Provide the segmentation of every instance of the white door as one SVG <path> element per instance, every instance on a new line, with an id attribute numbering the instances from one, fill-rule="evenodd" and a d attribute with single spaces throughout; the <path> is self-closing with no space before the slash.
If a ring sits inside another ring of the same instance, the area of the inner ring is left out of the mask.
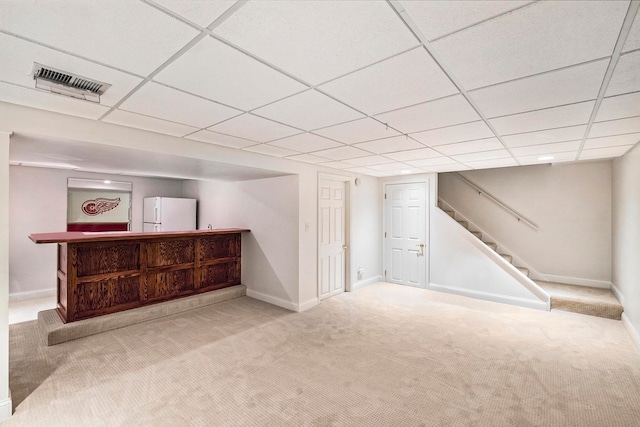
<path id="1" fill-rule="evenodd" d="M 385 186 L 385 229 L 384 233 L 385 245 L 385 281 L 394 283 L 422 288 L 426 288 L 427 243 L 426 238 L 426 183 L 409 183 L 407 184 L 390 184 Z"/>
<path id="2" fill-rule="evenodd" d="M 322 300 L 326 298 L 343 292 L 345 288 L 345 260 L 346 256 L 345 227 L 345 182 L 320 178 L 319 183 L 319 237 L 319 299 Z"/>

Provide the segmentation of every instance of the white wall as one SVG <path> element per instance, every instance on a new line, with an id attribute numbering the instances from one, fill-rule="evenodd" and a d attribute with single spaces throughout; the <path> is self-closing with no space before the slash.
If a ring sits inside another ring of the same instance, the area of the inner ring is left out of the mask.
<path id="1" fill-rule="evenodd" d="M 9 337 L 8 314 L 9 274 L 9 181 L 9 133 L 0 132 L 0 421 L 12 415 L 12 404 L 9 387 Z"/>
<path id="2" fill-rule="evenodd" d="M 57 232 L 66 231 L 67 209 L 67 178 L 107 179 L 133 182 L 132 203 L 132 231 L 142 231 L 142 214 L 143 198 L 158 195 L 172 197 L 182 197 L 182 180 L 145 178 L 116 175 L 87 173 L 65 170 L 15 166 L 10 166 L 9 213 L 11 227 L 9 234 L 9 291 L 13 298 L 29 295 L 35 296 L 40 292 L 56 289 L 57 247 L 54 243 L 37 245 L 28 239 L 28 235 L 34 233 Z"/>
<path id="3" fill-rule="evenodd" d="M 198 229 L 206 229 L 209 224 L 214 228 L 248 228 L 252 232 L 243 234 L 242 243 L 242 283 L 247 286 L 248 295 L 256 297 L 298 311 L 298 280 L 299 276 L 298 259 L 298 202 L 299 186 L 297 174 L 273 178 L 234 182 L 208 181 L 185 181 L 184 192 L 187 197 L 194 197 L 199 200 L 198 215 Z"/>
<path id="4" fill-rule="evenodd" d="M 612 185 L 613 213 L 613 283 L 624 307 L 623 319 L 631 325 L 633 329 L 632 336 L 636 338 L 636 342 L 640 347 L 640 337 L 638 333 L 640 329 L 640 146 L 636 147 L 626 154 L 613 162 L 613 181 Z"/>
<path id="5" fill-rule="evenodd" d="M 249 228 L 252 232 L 243 236 L 242 282 L 247 286 L 249 295 L 295 311 L 307 309 L 317 304 L 317 220 L 317 172 L 272 178 L 235 182 L 209 181 L 185 181 L 184 190 L 185 197 L 195 197 L 199 199 L 199 217 L 198 228 L 204 229 L 210 224 L 215 228 Z M 350 260 L 352 284 L 357 282 L 357 267 L 364 267 L 364 273 L 360 282 L 377 281 L 380 274 L 379 253 L 379 201 L 377 179 L 369 177 L 363 177 L 359 186 L 349 183 L 351 204 Z"/>
<path id="6" fill-rule="evenodd" d="M 441 174 L 439 178 L 439 195 L 449 204 L 504 246 L 510 249 L 512 253 L 550 280 L 609 287 L 611 280 L 611 161 L 598 161 L 581 163 L 527 166 L 462 172 L 461 174 L 538 225 L 539 229 L 535 230 L 518 221 L 484 196 L 480 195 L 453 174 Z"/>

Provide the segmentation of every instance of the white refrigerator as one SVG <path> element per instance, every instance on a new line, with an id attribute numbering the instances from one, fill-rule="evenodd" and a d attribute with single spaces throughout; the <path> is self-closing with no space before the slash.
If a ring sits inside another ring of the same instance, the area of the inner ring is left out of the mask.
<path id="1" fill-rule="evenodd" d="M 151 197 L 149 198 L 144 198 L 143 222 L 143 231 L 147 232 L 196 230 L 196 199 L 160 197 Z"/>

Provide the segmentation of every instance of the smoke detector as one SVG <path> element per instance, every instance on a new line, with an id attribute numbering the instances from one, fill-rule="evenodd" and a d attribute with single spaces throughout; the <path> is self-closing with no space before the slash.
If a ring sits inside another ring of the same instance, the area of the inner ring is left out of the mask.
<path id="1" fill-rule="evenodd" d="M 35 87 L 38 89 L 61 95 L 92 102 L 100 103 L 100 97 L 111 85 L 106 83 L 91 79 L 44 65 L 38 63 L 34 63 L 33 70 L 33 77 L 35 81 Z"/>

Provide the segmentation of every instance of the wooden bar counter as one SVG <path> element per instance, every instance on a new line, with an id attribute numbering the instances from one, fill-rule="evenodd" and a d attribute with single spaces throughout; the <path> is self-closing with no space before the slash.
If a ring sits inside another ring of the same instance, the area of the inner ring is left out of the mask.
<path id="1" fill-rule="evenodd" d="M 250 231 L 246 229 L 220 229 L 195 231 L 135 233 L 125 232 L 73 232 L 32 234 L 28 237 L 37 244 L 58 243 L 57 297 L 57 312 L 65 323 L 130 309 L 172 299 L 240 284 L 241 262 L 241 233 Z"/>

